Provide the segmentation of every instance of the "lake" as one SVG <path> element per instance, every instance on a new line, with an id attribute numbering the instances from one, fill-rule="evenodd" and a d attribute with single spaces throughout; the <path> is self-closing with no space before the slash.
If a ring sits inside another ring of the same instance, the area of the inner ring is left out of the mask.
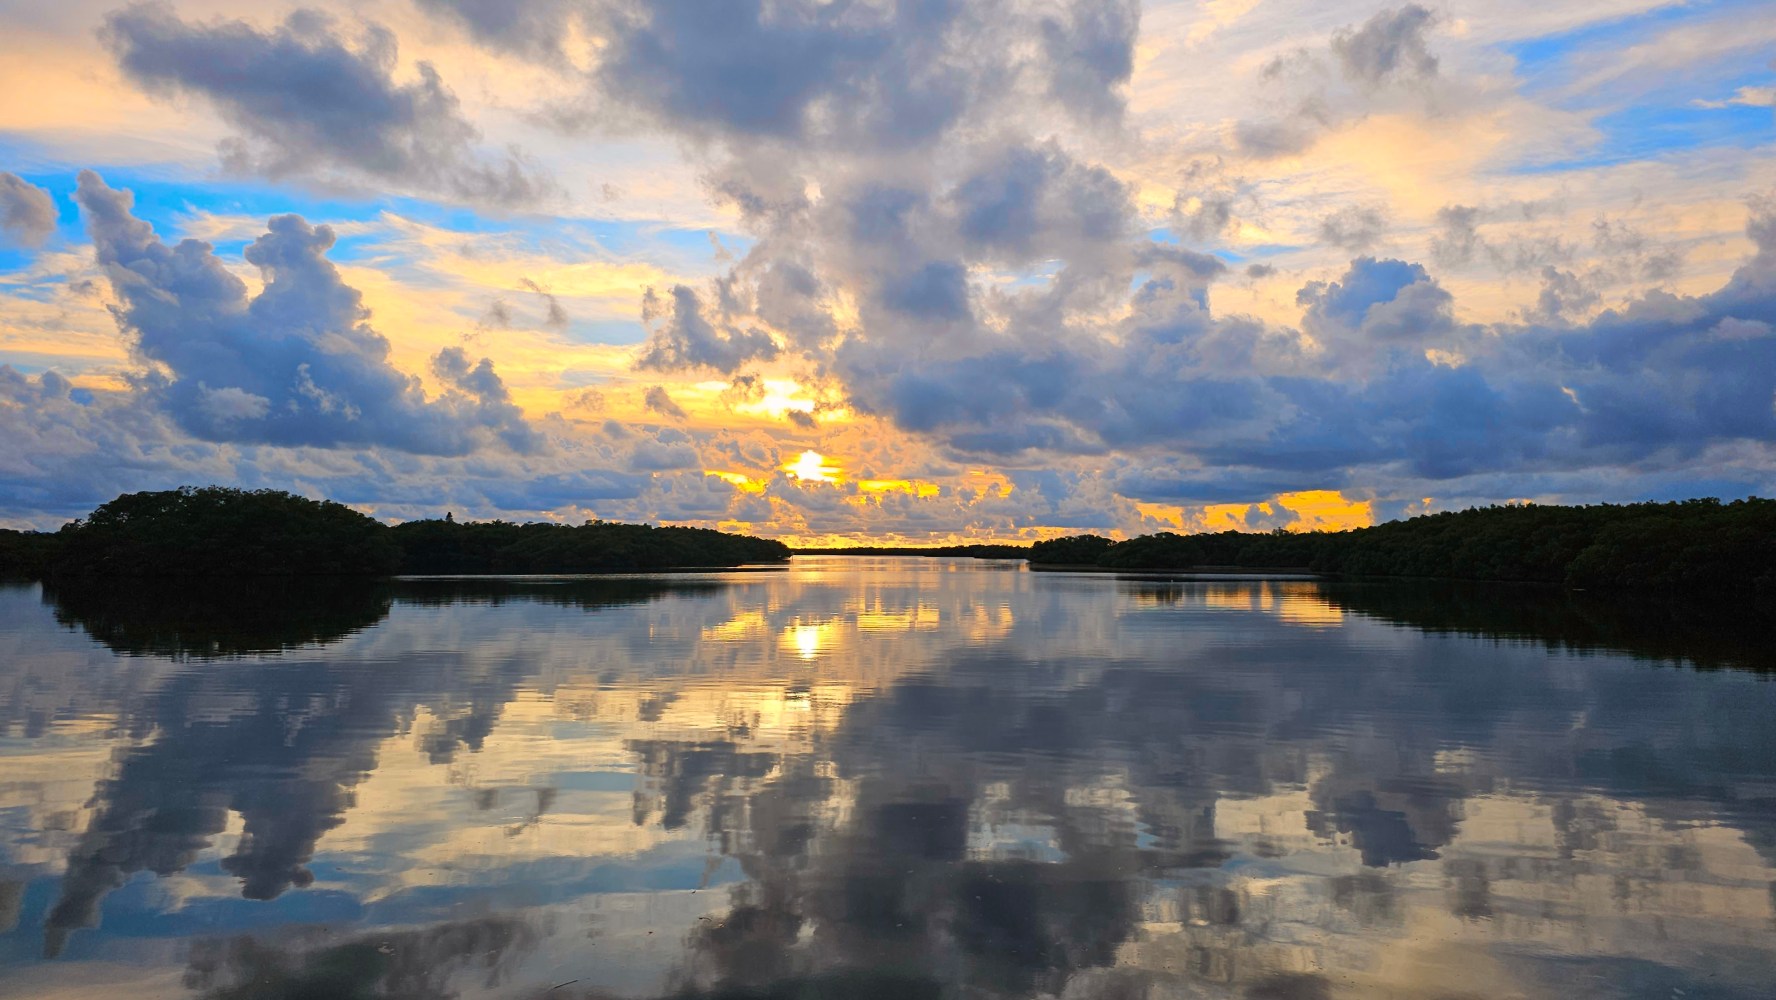
<path id="1" fill-rule="evenodd" d="M 798 556 L 786 569 L 623 578 L 430 580 L 306 587 L 278 584 L 44 592 L 38 585 L 0 587 L 0 997 L 995 998 L 1714 998 L 1776 995 L 1776 673 L 1764 625 L 1543 590 L 1276 580 L 1175 580 L 1032 572 L 1013 562 Z"/>

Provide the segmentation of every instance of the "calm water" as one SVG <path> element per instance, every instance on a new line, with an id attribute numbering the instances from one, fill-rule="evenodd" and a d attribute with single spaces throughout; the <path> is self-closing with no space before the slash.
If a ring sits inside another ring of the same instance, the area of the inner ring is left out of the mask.
<path id="1" fill-rule="evenodd" d="M 1767 633 L 1729 623 L 1680 628 L 1655 609 L 1577 604 L 1548 592 L 1276 582 L 1175 582 L 1032 573 L 1013 563 L 799 557 L 788 570 L 614 580 L 412 581 L 356 588 L 44 594 L 38 587 L 0 588 L 0 995 L 42 997 L 880 997 L 1248 998 L 1755 997 L 1776 995 L 1776 702 Z"/>

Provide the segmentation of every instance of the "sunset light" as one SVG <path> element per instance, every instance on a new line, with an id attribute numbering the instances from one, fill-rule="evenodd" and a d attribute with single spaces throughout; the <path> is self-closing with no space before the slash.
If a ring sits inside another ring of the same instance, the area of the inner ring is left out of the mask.
<path id="1" fill-rule="evenodd" d="M 1770 999 L 1776 974 L 1776 399 L 1776 0 L 0 0 L 0 1000 L 468 1000 L 1513 1000 Z"/>
<path id="2" fill-rule="evenodd" d="M 795 461 L 784 465 L 783 469 L 798 481 L 814 483 L 833 483 L 838 481 L 839 467 L 817 452 L 809 450 L 803 452 Z"/>

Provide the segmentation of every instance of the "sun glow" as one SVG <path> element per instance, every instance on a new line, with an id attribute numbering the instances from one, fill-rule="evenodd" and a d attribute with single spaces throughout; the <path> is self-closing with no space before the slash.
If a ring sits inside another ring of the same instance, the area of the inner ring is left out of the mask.
<path id="1" fill-rule="evenodd" d="M 812 449 L 803 452 L 794 462 L 787 463 L 781 468 L 797 480 L 803 482 L 836 483 L 840 477 L 840 467 Z"/>
<path id="2" fill-rule="evenodd" d="M 707 476 L 718 478 L 728 483 L 741 492 L 753 494 L 763 493 L 768 485 L 767 480 L 752 478 L 742 473 L 719 470 L 706 469 L 703 473 Z"/>
<path id="3" fill-rule="evenodd" d="M 836 637 L 836 627 L 830 622 L 804 624 L 799 619 L 784 630 L 780 644 L 781 648 L 804 660 L 813 660 L 832 645 Z"/>

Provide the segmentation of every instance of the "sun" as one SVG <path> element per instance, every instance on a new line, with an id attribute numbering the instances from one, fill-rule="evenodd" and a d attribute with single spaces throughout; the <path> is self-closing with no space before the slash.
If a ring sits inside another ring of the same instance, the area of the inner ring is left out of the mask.
<path id="1" fill-rule="evenodd" d="M 830 462 L 821 454 L 812 450 L 806 450 L 793 462 L 787 463 L 781 468 L 799 481 L 810 482 L 832 483 L 837 480 L 839 468 Z"/>

